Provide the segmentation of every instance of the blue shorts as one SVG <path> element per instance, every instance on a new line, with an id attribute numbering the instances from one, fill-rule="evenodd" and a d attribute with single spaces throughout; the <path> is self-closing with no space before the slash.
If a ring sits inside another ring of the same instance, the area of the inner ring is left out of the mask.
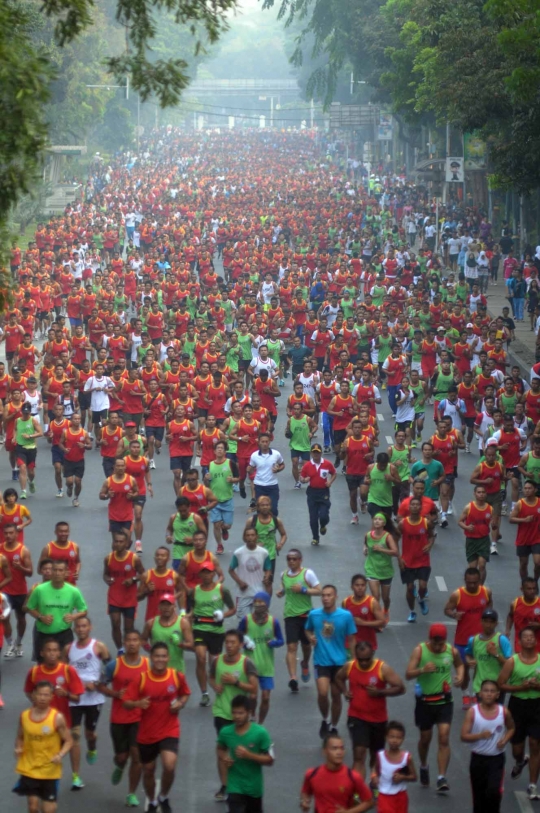
<path id="1" fill-rule="evenodd" d="M 465 652 L 467 648 L 467 645 L 462 645 L 454 644 L 455 647 L 458 651 L 462 660 L 463 664 L 466 664 L 465 656 Z"/>
<path id="2" fill-rule="evenodd" d="M 274 677 L 266 677 L 258 676 L 259 686 L 261 690 L 274 690 Z"/>
<path id="3" fill-rule="evenodd" d="M 232 525 L 234 513 L 234 501 L 232 498 L 224 502 L 219 503 L 209 511 L 209 518 L 211 522 L 216 523 L 221 521 L 225 524 Z"/>
<path id="4" fill-rule="evenodd" d="M 77 326 L 82 326 L 83 323 L 81 318 L 73 317 L 69 317 L 70 324 L 72 328 L 73 328 Z"/>
<path id="5" fill-rule="evenodd" d="M 180 470 L 185 472 L 192 467 L 192 463 L 193 455 L 189 456 L 175 456 L 170 458 L 170 470 Z"/>
<path id="6" fill-rule="evenodd" d="M 52 460 L 53 466 L 55 463 L 59 463 L 63 465 L 64 461 L 64 452 L 60 449 L 58 445 L 53 445 L 51 448 Z"/>
<path id="7" fill-rule="evenodd" d="M 311 455 L 311 451 L 302 451 L 291 449 L 291 459 L 300 459 L 306 462 L 310 460 Z"/>
<path id="8" fill-rule="evenodd" d="M 153 436 L 157 440 L 161 442 L 163 441 L 165 431 L 165 427 L 147 426 L 146 424 L 145 429 L 147 439 Z"/>

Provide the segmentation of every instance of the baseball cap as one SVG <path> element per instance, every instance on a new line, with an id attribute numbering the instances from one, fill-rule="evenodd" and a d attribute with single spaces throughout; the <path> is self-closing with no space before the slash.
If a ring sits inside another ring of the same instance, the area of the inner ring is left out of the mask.
<path id="1" fill-rule="evenodd" d="M 315 444 L 311 446 L 311 450 L 312 452 L 315 451 L 323 453 L 322 452 L 322 448 L 320 444 Z"/>
<path id="2" fill-rule="evenodd" d="M 447 640 L 447 629 L 445 625 L 441 623 L 435 623 L 430 626 L 429 631 L 429 638 L 437 638 Z"/>
<path id="3" fill-rule="evenodd" d="M 201 571 L 203 570 L 207 570 L 212 572 L 215 571 L 215 566 L 213 562 L 210 561 L 205 563 L 203 567 L 201 567 Z"/>
<path id="4" fill-rule="evenodd" d="M 482 619 L 491 619 L 497 622 L 498 620 L 498 614 L 496 610 L 489 608 L 482 613 Z"/>
<path id="5" fill-rule="evenodd" d="M 171 593 L 166 593 L 160 598 L 160 602 L 167 602 L 173 604 L 175 604 L 175 598 L 173 594 Z"/>
<path id="6" fill-rule="evenodd" d="M 445 331 L 445 330 L 444 326 L 439 326 L 437 329 L 437 331 Z"/>
<path id="7" fill-rule="evenodd" d="M 474 324 L 469 322 L 469 323 L 466 324 L 466 328 L 474 328 Z"/>
<path id="8" fill-rule="evenodd" d="M 136 422 L 132 421 L 128 421 L 123 425 L 127 428 L 128 427 L 135 427 L 137 426 Z"/>

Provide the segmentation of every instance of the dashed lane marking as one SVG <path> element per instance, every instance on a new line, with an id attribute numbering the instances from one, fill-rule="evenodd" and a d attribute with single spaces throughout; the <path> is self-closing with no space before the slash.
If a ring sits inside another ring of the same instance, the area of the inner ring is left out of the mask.
<path id="1" fill-rule="evenodd" d="M 529 800 L 525 791 L 515 791 L 514 793 L 518 803 L 519 808 L 522 813 L 533 813 L 533 807 L 530 800 Z"/>
<path id="2" fill-rule="evenodd" d="M 448 592 L 448 590 L 444 577 L 440 576 L 435 576 L 435 580 L 437 584 L 439 591 L 444 592 Z"/>

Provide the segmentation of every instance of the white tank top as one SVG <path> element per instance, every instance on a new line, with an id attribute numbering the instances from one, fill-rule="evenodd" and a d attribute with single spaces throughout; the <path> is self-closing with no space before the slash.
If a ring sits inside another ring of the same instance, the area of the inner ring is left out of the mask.
<path id="1" fill-rule="evenodd" d="M 297 378 L 298 382 L 302 383 L 304 391 L 304 393 L 311 397 L 314 401 L 315 397 L 315 389 L 317 382 L 313 373 L 306 377 L 302 372 Z"/>
<path id="2" fill-rule="evenodd" d="M 275 295 L 275 288 L 273 282 L 269 283 L 263 282 L 261 291 L 263 296 L 264 304 L 270 304 L 271 297 Z"/>
<path id="3" fill-rule="evenodd" d="M 40 393 L 36 391 L 32 396 L 29 391 L 24 391 L 24 401 L 30 403 L 31 407 L 31 416 L 39 418 L 39 411 L 40 397 Z"/>
<path id="4" fill-rule="evenodd" d="M 83 648 L 77 647 L 77 642 L 73 642 L 70 647 L 68 654 L 69 664 L 74 667 L 83 683 L 97 681 L 100 679 L 102 670 L 102 660 L 95 654 L 94 647 L 96 643 L 96 639 L 91 639 L 88 645 Z M 70 706 L 77 705 L 99 705 L 103 703 L 105 699 L 104 695 L 99 692 L 87 690 L 81 697 L 79 704 L 70 702 Z"/>
<path id="5" fill-rule="evenodd" d="M 395 773 L 401 770 L 407 765 L 409 758 L 409 752 L 404 752 L 402 760 L 397 763 L 390 762 L 387 758 L 383 749 L 378 754 L 380 770 L 379 785 L 379 793 L 387 795 L 396 795 L 402 791 L 406 790 L 406 782 L 397 783 L 393 783 L 392 778 Z"/>
<path id="6" fill-rule="evenodd" d="M 486 730 L 491 732 L 491 737 L 488 739 L 482 739 L 470 744 L 473 753 L 489 756 L 493 756 L 501 754 L 504 750 L 497 747 L 498 742 L 505 733 L 504 707 L 498 704 L 498 714 L 492 719 L 486 718 L 482 713 L 478 706 L 473 706 L 473 724 L 471 729 L 471 733 L 476 734 Z"/>

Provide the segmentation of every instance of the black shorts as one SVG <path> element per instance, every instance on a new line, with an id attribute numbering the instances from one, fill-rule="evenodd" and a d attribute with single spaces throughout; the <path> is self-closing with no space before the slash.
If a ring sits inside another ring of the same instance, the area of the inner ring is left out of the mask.
<path id="1" fill-rule="evenodd" d="M 346 480 L 348 488 L 350 492 L 356 492 L 358 488 L 360 488 L 364 484 L 365 475 L 346 475 Z"/>
<path id="2" fill-rule="evenodd" d="M 208 409 L 198 407 L 198 418 L 204 418 L 208 417 Z"/>
<path id="3" fill-rule="evenodd" d="M 58 445 L 53 445 L 51 448 L 52 462 L 53 466 L 59 462 L 62 466 L 64 462 L 64 453 Z"/>
<path id="4" fill-rule="evenodd" d="M 60 781 L 59 779 L 37 779 L 21 775 L 17 783 L 13 788 L 13 792 L 21 796 L 32 797 L 37 797 L 45 802 L 55 802 L 57 799 Z"/>
<path id="5" fill-rule="evenodd" d="M 28 594 L 20 594 L 12 595 L 6 594 L 11 605 L 11 609 L 17 613 L 21 613 L 23 605 L 28 597 Z"/>
<path id="6" fill-rule="evenodd" d="M 453 702 L 437 704 L 424 702 L 421 698 L 417 698 L 415 708 L 415 725 L 422 731 L 430 730 L 435 726 L 441 724 L 451 724 L 453 715 Z"/>
<path id="7" fill-rule="evenodd" d="M 108 614 L 120 614 L 126 619 L 135 619 L 137 607 L 132 606 L 130 607 L 120 607 L 113 605 L 108 604 Z"/>
<path id="8" fill-rule="evenodd" d="M 132 527 L 132 521 L 123 521 L 109 520 L 109 531 L 114 534 L 116 531 L 125 530 L 130 532 Z"/>
<path id="9" fill-rule="evenodd" d="M 110 734 L 115 755 L 129 753 L 130 749 L 136 745 L 136 740 L 139 724 L 138 722 L 121 724 L 117 723 L 110 723 Z"/>
<path id="10" fill-rule="evenodd" d="M 462 420 L 465 426 L 469 428 L 473 428 L 475 424 L 475 420 L 476 420 L 475 416 L 471 416 L 473 417 L 463 417 Z"/>
<path id="11" fill-rule="evenodd" d="M 250 365 L 251 361 L 251 359 L 247 360 L 248 359 L 240 359 L 239 362 L 239 370 L 243 370 L 244 371 L 248 369 Z"/>
<path id="12" fill-rule="evenodd" d="M 71 628 L 69 628 L 59 632 L 51 634 L 46 633 L 36 630 L 34 647 L 37 661 L 42 663 L 41 651 L 47 641 L 54 640 L 58 642 L 61 650 L 66 646 L 72 643 L 74 639 L 74 634 Z"/>
<path id="13" fill-rule="evenodd" d="M 368 748 L 373 753 L 384 749 L 387 722 L 370 722 L 349 716 L 347 722 L 353 748 L 358 747 Z"/>
<path id="14" fill-rule="evenodd" d="M 214 720 L 214 726 L 218 734 L 224 727 L 232 724 L 232 720 L 229 720 L 215 715 Z"/>
<path id="15" fill-rule="evenodd" d="M 138 413 L 132 413 L 122 412 L 121 414 L 122 420 L 124 424 L 129 421 L 135 423 L 138 431 L 142 420 L 143 414 L 142 412 Z"/>
<path id="16" fill-rule="evenodd" d="M 445 476 L 444 482 L 445 484 L 450 486 L 454 485 L 455 480 L 457 475 L 455 474 L 457 473 L 446 473 Z"/>
<path id="17" fill-rule="evenodd" d="M 518 468 L 519 467 L 515 466 L 514 467 L 510 467 L 507 469 L 507 473 L 510 472 L 512 473 L 512 479 L 515 479 L 521 482 L 521 472 L 519 472 Z"/>
<path id="18" fill-rule="evenodd" d="M 530 554 L 536 555 L 540 554 L 540 543 L 536 543 L 532 545 L 526 545 L 516 546 L 516 553 L 518 557 L 528 558 Z"/>
<path id="19" fill-rule="evenodd" d="M 17 461 L 21 461 L 29 468 L 35 466 L 37 453 L 37 448 L 26 448 L 21 446 L 17 444 L 15 450 L 15 454 Z"/>
<path id="20" fill-rule="evenodd" d="M 134 505 L 144 506 L 147 500 L 146 495 L 138 495 L 134 501 L 133 502 Z"/>
<path id="21" fill-rule="evenodd" d="M 64 459 L 63 470 L 63 474 L 64 478 L 77 477 L 75 478 L 81 479 L 84 477 L 85 467 L 85 461 L 70 461 Z"/>
<path id="22" fill-rule="evenodd" d="M 331 683 L 335 683 L 335 677 L 342 667 L 337 665 L 327 666 L 321 666 L 314 664 L 315 679 L 324 678 L 329 679 Z"/>
<path id="23" fill-rule="evenodd" d="M 6 359 L 9 361 L 13 359 L 15 354 L 15 351 L 6 351 Z"/>
<path id="24" fill-rule="evenodd" d="M 401 431 L 405 432 L 410 429 L 413 423 L 414 419 L 413 420 L 403 421 L 398 422 L 396 421 L 394 425 L 395 427 L 395 432 Z"/>
<path id="25" fill-rule="evenodd" d="M 179 738 L 169 737 L 154 743 L 146 744 L 138 743 L 140 757 L 141 763 L 146 764 L 156 761 L 159 755 L 163 751 L 168 751 L 177 754 L 179 747 Z"/>
<path id="26" fill-rule="evenodd" d="M 98 411 L 92 411 L 92 425 L 98 425 L 103 421 L 107 421 L 109 409 L 105 409 Z"/>
<path id="27" fill-rule="evenodd" d="M 227 804 L 228 802 L 228 813 L 263 813 L 263 797 L 254 797 L 243 794 L 234 794 L 228 794 Z"/>
<path id="28" fill-rule="evenodd" d="M 526 699 L 511 696 L 509 700 L 508 708 L 515 722 L 515 731 L 511 740 L 512 744 L 522 744 L 528 736 L 540 741 L 540 698 Z"/>
<path id="29" fill-rule="evenodd" d="M 342 429 L 336 430 L 335 428 L 333 432 L 334 438 L 334 445 L 342 444 L 345 440 L 347 435 L 346 429 Z"/>
<path id="30" fill-rule="evenodd" d="M 145 430 L 147 439 L 153 437 L 160 442 L 163 441 L 165 431 L 165 427 L 161 426 L 157 427 L 145 425 Z"/>
<path id="31" fill-rule="evenodd" d="M 102 456 L 102 462 L 103 470 L 105 474 L 106 478 L 112 476 L 114 470 L 114 466 L 116 461 L 116 457 Z"/>
<path id="32" fill-rule="evenodd" d="M 96 705 L 77 705 L 71 707 L 72 727 L 73 728 L 79 727 L 84 719 L 85 723 L 85 730 L 93 732 L 97 727 L 102 706 L 102 704 Z"/>
<path id="33" fill-rule="evenodd" d="M 193 456 L 175 456 L 170 458 L 170 470 L 180 470 L 183 472 L 187 472 L 192 466 L 192 462 Z"/>
<path id="34" fill-rule="evenodd" d="M 206 630 L 202 630 L 193 629 L 194 642 L 194 646 L 205 646 L 211 656 L 216 656 L 222 653 L 225 635 L 224 633 L 216 633 Z"/>
<path id="35" fill-rule="evenodd" d="M 83 391 L 79 391 L 78 399 L 79 405 L 81 411 L 86 411 L 90 409 L 91 405 L 91 394 Z"/>
<path id="36" fill-rule="evenodd" d="M 421 566 L 423 567 L 411 568 L 405 568 L 404 570 L 400 570 L 401 580 L 402 584 L 411 584 L 417 581 L 428 582 L 431 572 L 431 567 L 427 566 Z"/>
<path id="37" fill-rule="evenodd" d="M 305 627 L 307 620 L 307 615 L 297 616 L 287 617 L 284 619 L 285 627 L 285 636 L 287 644 L 297 643 L 300 642 L 305 645 L 309 645 L 309 640 L 305 631 Z"/>

